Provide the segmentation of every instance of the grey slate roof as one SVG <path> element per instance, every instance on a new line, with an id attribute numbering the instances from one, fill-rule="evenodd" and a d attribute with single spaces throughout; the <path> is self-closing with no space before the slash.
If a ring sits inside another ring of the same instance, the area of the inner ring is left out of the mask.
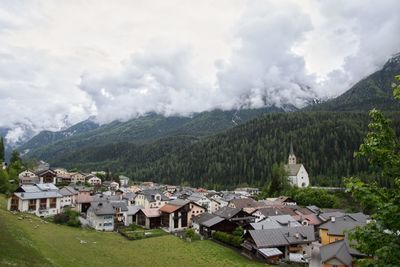
<path id="1" fill-rule="evenodd" d="M 363 226 L 366 224 L 365 223 L 354 221 L 353 219 L 346 217 L 338 217 L 340 218 L 335 218 L 335 222 L 329 221 L 328 221 L 324 223 L 319 226 L 320 229 L 325 229 L 327 230 L 329 235 L 344 235 L 346 231 L 353 229 L 358 226 Z"/>
<path id="2" fill-rule="evenodd" d="M 254 241 L 258 249 L 259 248 L 275 247 L 286 246 L 292 244 L 310 243 L 315 240 L 314 226 L 300 226 L 298 227 L 286 227 L 273 229 L 259 230 L 249 230 L 249 234 Z"/>
<path id="3" fill-rule="evenodd" d="M 21 199 L 26 200 L 31 199 L 52 198 L 59 198 L 63 196 L 59 193 L 59 192 L 58 188 L 54 185 L 50 183 L 44 183 L 46 184 L 25 185 L 20 186 L 14 193 L 14 195 L 15 195 Z"/>
<path id="4" fill-rule="evenodd" d="M 64 196 L 68 196 L 77 195 L 78 193 L 79 192 L 74 189 L 74 188 L 70 186 L 67 186 L 60 189 L 60 194 Z"/>
<path id="5" fill-rule="evenodd" d="M 199 215 L 194 217 L 193 220 L 194 223 L 201 224 L 206 221 L 215 217 L 219 217 L 218 216 L 213 214 L 207 213 L 203 213 Z"/>
<path id="6" fill-rule="evenodd" d="M 258 249 L 258 250 L 263 256 L 267 258 L 270 257 L 281 255 L 283 254 L 279 249 L 275 248 L 261 248 L 263 249 Z"/>
<path id="7" fill-rule="evenodd" d="M 368 219 L 369 219 L 371 218 L 367 215 L 361 212 L 357 212 L 359 213 L 347 213 L 345 216 L 349 217 L 356 221 L 364 223 L 366 223 Z"/>
<path id="8" fill-rule="evenodd" d="M 346 240 L 341 240 L 330 244 L 320 247 L 320 254 L 322 263 L 324 263 L 332 259 L 336 259 L 346 265 L 351 265 L 352 261 L 352 257 L 349 250 L 348 246 L 345 241 Z"/>
<path id="9" fill-rule="evenodd" d="M 227 207 L 223 207 L 218 210 L 214 212 L 214 214 L 223 218 L 230 219 L 239 213 L 242 210 L 239 208 L 233 208 L 229 207 L 225 206 Z"/>
<path id="10" fill-rule="evenodd" d="M 301 224 L 296 221 L 292 216 L 288 215 L 278 215 L 274 216 L 269 216 L 268 219 L 269 220 L 278 222 L 280 225 L 285 226 L 289 226 L 289 223 L 291 227 L 296 226 L 300 226 Z"/>
<path id="11" fill-rule="evenodd" d="M 108 201 L 105 201 L 101 202 L 92 202 L 90 207 L 87 212 L 92 211 L 97 215 L 114 215 L 115 213 L 114 207 Z"/>
<path id="12" fill-rule="evenodd" d="M 142 193 L 146 199 L 150 202 L 155 202 L 155 196 L 156 194 L 160 194 L 161 196 L 161 201 L 168 201 L 169 199 L 168 197 L 163 194 L 160 190 L 154 189 L 145 189 L 147 190 L 143 190 Z"/>
<path id="13" fill-rule="evenodd" d="M 222 221 L 226 220 L 225 219 L 218 216 L 215 217 L 210 219 L 200 224 L 203 225 L 206 227 L 211 227 L 221 222 Z"/>
<path id="14" fill-rule="evenodd" d="M 137 206 L 131 205 L 133 206 L 128 206 L 128 210 L 127 215 L 134 215 L 141 209 L 145 207 L 141 206 Z"/>
<path id="15" fill-rule="evenodd" d="M 253 229 L 255 230 L 270 229 L 280 228 L 284 227 L 277 222 L 275 221 L 263 221 L 256 223 L 252 223 L 250 224 Z"/>
<path id="16" fill-rule="evenodd" d="M 287 164 L 286 163 L 285 168 L 288 173 L 288 176 L 297 176 L 298 173 L 302 165 L 303 164 Z"/>

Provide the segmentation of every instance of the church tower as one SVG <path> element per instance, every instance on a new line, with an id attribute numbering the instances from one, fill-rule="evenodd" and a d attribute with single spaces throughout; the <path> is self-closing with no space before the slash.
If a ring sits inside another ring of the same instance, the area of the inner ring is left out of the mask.
<path id="1" fill-rule="evenodd" d="M 291 141 L 290 147 L 290 151 L 288 159 L 288 163 L 289 165 L 294 164 L 298 163 L 297 162 L 296 159 L 296 155 L 295 157 L 293 150 L 293 145 Z"/>

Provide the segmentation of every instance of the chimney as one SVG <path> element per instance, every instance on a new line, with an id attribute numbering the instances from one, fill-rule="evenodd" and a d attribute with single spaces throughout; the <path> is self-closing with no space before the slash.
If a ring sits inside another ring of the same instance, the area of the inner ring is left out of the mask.
<path id="1" fill-rule="evenodd" d="M 331 218 L 331 222 L 334 223 L 335 221 L 335 217 L 333 215 Z"/>

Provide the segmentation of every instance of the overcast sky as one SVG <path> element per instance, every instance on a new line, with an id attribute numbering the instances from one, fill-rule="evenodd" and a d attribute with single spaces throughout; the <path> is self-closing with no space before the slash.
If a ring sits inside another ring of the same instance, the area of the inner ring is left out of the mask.
<path id="1" fill-rule="evenodd" d="M 400 0 L 307 1 L 205 0 L 198 1 L 178 0 L 155 1 L 147 0 L 23 1 L 0 1 L 0 126 L 13 128 L 8 135 L 9 141 L 16 141 L 29 131 L 36 132 L 44 129 L 57 130 L 93 116 L 102 124 L 116 119 L 125 120 L 150 112 L 156 112 L 167 115 L 184 115 L 216 108 L 226 109 L 291 104 L 301 107 L 308 99 L 333 97 L 343 92 L 360 79 L 380 68 L 391 55 L 400 51 Z"/>

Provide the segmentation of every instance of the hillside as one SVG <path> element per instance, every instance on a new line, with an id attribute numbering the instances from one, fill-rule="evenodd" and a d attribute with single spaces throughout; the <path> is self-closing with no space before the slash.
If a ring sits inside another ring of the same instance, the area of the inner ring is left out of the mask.
<path id="1" fill-rule="evenodd" d="M 165 117 L 161 115 L 151 114 L 124 122 L 115 121 L 110 123 L 99 126 L 90 121 L 86 121 L 73 126 L 64 131 L 58 132 L 42 132 L 17 149 L 22 152 L 28 152 L 26 157 L 32 157 L 40 159 L 47 160 L 58 157 L 60 153 L 65 154 L 72 153 L 77 150 L 88 147 L 92 148 L 98 146 L 123 142 L 129 142 L 137 144 L 142 144 L 152 142 L 160 138 L 179 135 L 188 135 L 198 137 L 211 135 L 246 122 L 262 114 L 272 112 L 281 112 L 284 110 L 273 107 L 268 108 L 251 109 L 236 111 L 225 111 L 217 110 L 195 114 L 191 117 Z"/>
<path id="2" fill-rule="evenodd" d="M 367 166 L 365 162 L 354 159 L 353 152 L 357 150 L 367 130 L 368 116 L 364 113 L 331 113 L 327 112 L 313 113 L 300 112 L 296 113 L 265 114 L 261 117 L 217 135 L 202 139 L 186 136 L 177 136 L 161 139 L 153 143 L 140 145 L 128 143 L 118 143 L 82 149 L 69 154 L 62 154 L 50 160 L 51 164 L 69 167 L 77 167 L 84 170 L 108 168 L 114 172 L 123 173 L 135 180 L 153 180 L 165 183 L 177 184 L 187 182 L 194 186 L 205 186 L 219 188 L 231 187 L 245 183 L 256 186 L 262 186 L 270 177 L 272 164 L 276 162 L 286 162 L 290 141 L 292 140 L 299 160 L 306 166 L 310 174 L 312 184 L 340 186 L 340 177 L 361 173 L 367 170 Z M 400 133 L 400 113 L 390 114 L 397 128 Z"/>
<path id="3" fill-rule="evenodd" d="M 116 266 L 120 267 L 129 266 L 160 266 L 160 259 L 163 259 L 162 266 L 225 266 L 229 267 L 240 266 L 267 266 L 264 264 L 252 261 L 240 255 L 234 251 L 209 240 L 197 241 L 190 243 L 182 240 L 172 235 L 167 235 L 160 237 L 154 237 L 141 240 L 130 241 L 115 232 L 103 232 L 58 225 L 51 223 L 44 224 L 42 219 L 33 215 L 25 215 L 25 219 L 19 221 L 20 214 L 14 215 L 4 209 L 5 198 L 0 194 L 0 266 L 72 266 L 76 267 L 83 266 Z M 80 243 L 81 239 L 86 243 Z"/>
<path id="4" fill-rule="evenodd" d="M 373 108 L 377 108 L 381 110 L 391 111 L 396 110 L 400 110 L 400 103 L 394 100 L 392 92 L 392 85 L 395 76 L 400 74 L 400 53 L 388 60 L 381 70 L 375 72 L 357 83 L 349 90 L 337 98 L 318 104 L 307 107 L 303 110 L 314 111 L 367 111 Z"/>

